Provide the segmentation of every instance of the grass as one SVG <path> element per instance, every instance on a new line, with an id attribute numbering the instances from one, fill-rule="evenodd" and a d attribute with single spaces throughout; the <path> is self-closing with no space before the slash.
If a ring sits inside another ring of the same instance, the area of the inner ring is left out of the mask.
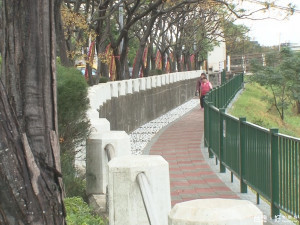
<path id="1" fill-rule="evenodd" d="M 237 100 L 229 110 L 228 113 L 236 117 L 246 117 L 249 122 L 253 123 L 266 128 L 278 128 L 280 133 L 300 138 L 300 126 L 299 128 L 300 120 L 300 115 L 295 113 L 294 107 L 291 103 L 285 111 L 285 116 L 284 121 L 281 120 L 279 115 L 274 106 L 272 107 L 271 103 L 267 102 L 267 97 L 272 97 L 271 91 L 260 85 L 256 83 L 247 83 L 243 92 Z"/>

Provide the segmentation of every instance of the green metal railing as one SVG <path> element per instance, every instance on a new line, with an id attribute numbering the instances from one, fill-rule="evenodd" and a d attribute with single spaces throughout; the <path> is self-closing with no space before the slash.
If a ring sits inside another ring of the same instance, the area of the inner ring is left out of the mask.
<path id="1" fill-rule="evenodd" d="M 228 169 L 240 179 L 240 191 L 246 194 L 248 186 L 257 192 L 257 198 L 258 204 L 260 195 L 270 202 L 272 218 L 275 218 L 281 210 L 294 217 L 299 220 L 300 196 L 300 139 L 288 136 L 278 133 L 278 129 L 267 129 L 256 125 L 246 121 L 246 118 L 237 118 L 231 115 L 225 113 L 225 109 L 239 90 L 243 88 L 244 77 L 242 74 L 235 77 L 209 92 L 205 99 L 204 134 L 204 142 L 208 149 L 210 157 L 216 156 L 220 163 L 220 172 L 225 172 L 225 168 Z"/>

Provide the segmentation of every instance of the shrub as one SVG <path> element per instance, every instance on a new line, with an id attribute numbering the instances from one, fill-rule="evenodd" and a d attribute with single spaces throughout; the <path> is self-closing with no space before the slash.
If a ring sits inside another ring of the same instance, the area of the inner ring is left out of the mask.
<path id="1" fill-rule="evenodd" d="M 163 73 L 163 71 L 159 69 L 154 69 L 156 70 L 150 70 L 149 72 L 149 76 L 158 75 L 162 75 Z"/>
<path id="2" fill-rule="evenodd" d="M 101 76 L 99 80 L 99 83 L 104 83 L 108 82 L 109 78 Z"/>
<path id="3" fill-rule="evenodd" d="M 67 214 L 66 221 L 67 219 L 67 224 L 72 225 L 103 225 L 108 224 L 101 217 L 94 215 L 93 216 L 92 210 L 81 198 L 75 197 L 71 197 L 73 198 L 66 198 L 64 201 L 66 209 Z"/>
<path id="4" fill-rule="evenodd" d="M 58 98 L 57 102 L 58 106 L 58 127 L 60 140 L 62 173 L 65 186 L 66 195 L 69 197 L 74 196 L 82 196 L 85 200 L 85 179 L 76 172 L 74 164 L 76 151 L 78 151 L 80 146 L 84 143 L 89 133 L 90 125 L 86 115 L 86 111 L 89 106 L 89 101 L 87 95 L 87 90 L 88 86 L 84 78 L 78 70 L 74 68 L 66 68 L 57 63 L 57 86 Z"/>

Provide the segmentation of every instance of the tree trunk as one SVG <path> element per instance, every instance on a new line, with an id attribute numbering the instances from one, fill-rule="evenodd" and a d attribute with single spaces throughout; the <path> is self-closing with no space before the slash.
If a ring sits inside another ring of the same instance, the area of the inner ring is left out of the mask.
<path id="1" fill-rule="evenodd" d="M 65 212 L 63 202 L 63 193 L 60 166 L 60 155 L 57 126 L 55 50 L 54 0 L 44 1 L 28 0 L 30 1 L 4 0 L 2 5 L 4 44 L 2 55 L 3 59 L 2 74 L 0 82 L 0 197 L 0 224 L 41 224 L 58 225 L 65 224 Z"/>
<path id="2" fill-rule="evenodd" d="M 296 101 L 296 104 L 297 114 L 300 114 L 300 101 L 298 101 L 300 100 Z"/>
<path id="3" fill-rule="evenodd" d="M 64 66 L 69 67 L 73 66 L 73 64 L 67 55 L 67 47 L 65 38 L 64 33 L 62 22 L 61 13 L 60 9 L 61 7 L 62 0 L 55 0 L 55 10 L 54 8 L 55 16 L 55 20 L 56 38 L 56 42 L 58 46 L 58 53 L 60 57 L 61 63 Z"/>

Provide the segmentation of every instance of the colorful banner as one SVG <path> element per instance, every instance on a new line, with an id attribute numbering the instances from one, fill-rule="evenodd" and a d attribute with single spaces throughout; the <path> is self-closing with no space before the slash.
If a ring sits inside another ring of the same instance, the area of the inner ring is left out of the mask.
<path id="1" fill-rule="evenodd" d="M 92 69 L 94 59 L 95 49 L 95 41 L 91 42 L 91 45 L 90 45 L 87 57 L 87 64 L 89 64 L 89 65 Z M 85 79 L 88 80 L 88 71 L 86 66 L 85 71 Z"/>
<path id="2" fill-rule="evenodd" d="M 156 69 L 160 69 L 161 71 L 162 67 L 162 60 L 161 56 L 160 51 L 157 51 L 156 56 L 155 62 L 156 68 Z"/>

